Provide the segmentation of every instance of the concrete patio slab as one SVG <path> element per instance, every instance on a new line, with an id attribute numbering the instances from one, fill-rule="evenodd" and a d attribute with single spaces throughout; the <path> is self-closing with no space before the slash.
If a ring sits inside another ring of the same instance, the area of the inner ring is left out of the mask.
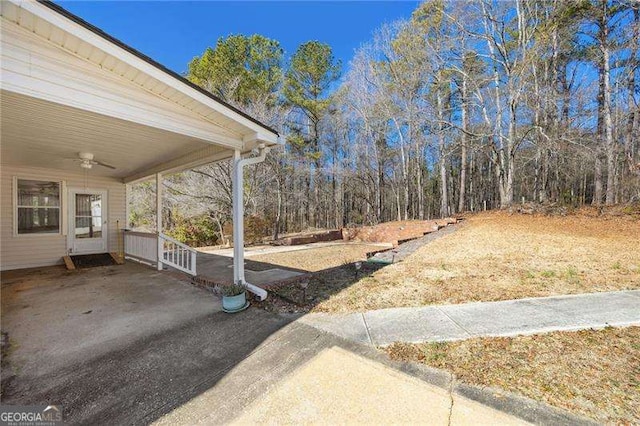
<path id="1" fill-rule="evenodd" d="M 256 285 L 267 286 L 272 283 L 278 282 L 305 275 L 305 273 L 277 268 L 261 271 L 251 271 L 249 270 L 245 271 L 245 276 L 248 282 Z"/>
<path id="2" fill-rule="evenodd" d="M 532 424 L 514 417 L 479 403 L 460 396 L 454 393 L 451 413 L 448 425 L 474 425 L 472 426 L 485 425 L 490 426 L 501 425 Z"/>
<path id="3" fill-rule="evenodd" d="M 86 361 L 149 336 L 157 334 L 217 312 L 222 312 L 220 299 L 170 275 L 133 262 L 127 264 L 67 271 L 63 266 L 17 271 L 2 272 L 2 331 L 7 332 L 11 343 L 11 354 L 13 365 L 19 369 L 18 373 L 37 376 L 55 371 L 70 363 Z"/>
<path id="4" fill-rule="evenodd" d="M 417 364 L 396 363 L 371 347 L 350 342 L 296 321 L 277 331 L 213 385 L 156 420 L 155 425 L 257 424 L 417 424 L 451 425 L 468 424 L 538 424 L 585 425 L 590 423 L 567 412 L 504 391 L 457 384 L 449 373 Z"/>
<path id="5" fill-rule="evenodd" d="M 213 385 L 266 339 L 286 324 L 287 320 L 255 309 L 232 315 L 221 312 L 220 298 L 177 279 L 171 274 L 133 263 L 120 266 L 94 268 L 68 274 L 63 268 L 30 273 L 23 271 L 2 275 L 2 330 L 9 333 L 10 348 L 2 366 L 2 402 L 6 404 L 56 404 L 62 407 L 66 422 L 70 424 L 146 424 Z"/>

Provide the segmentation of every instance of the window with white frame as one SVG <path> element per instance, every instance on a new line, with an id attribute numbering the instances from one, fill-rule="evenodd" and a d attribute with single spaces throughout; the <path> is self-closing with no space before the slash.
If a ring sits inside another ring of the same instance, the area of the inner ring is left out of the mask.
<path id="1" fill-rule="evenodd" d="M 16 202 L 16 231 L 18 235 L 31 234 L 53 234 L 60 233 L 61 223 L 60 205 L 61 203 L 61 183 L 54 181 L 46 181 L 16 178 L 17 195 Z"/>

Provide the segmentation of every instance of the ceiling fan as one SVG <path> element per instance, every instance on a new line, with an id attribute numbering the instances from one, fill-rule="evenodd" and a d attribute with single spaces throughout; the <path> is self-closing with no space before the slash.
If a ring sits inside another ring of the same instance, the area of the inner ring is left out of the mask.
<path id="1" fill-rule="evenodd" d="M 71 160 L 78 162 L 81 168 L 87 169 L 91 169 L 95 165 L 106 167 L 111 169 L 115 169 L 115 167 L 105 163 L 95 160 L 94 159 L 94 154 L 86 152 L 78 152 L 78 158 L 71 158 Z"/>

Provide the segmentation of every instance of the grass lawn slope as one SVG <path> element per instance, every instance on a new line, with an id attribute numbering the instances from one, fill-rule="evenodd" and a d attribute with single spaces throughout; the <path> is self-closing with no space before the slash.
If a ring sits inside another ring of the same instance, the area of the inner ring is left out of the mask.
<path id="1" fill-rule="evenodd" d="M 424 246 L 401 263 L 391 265 L 348 286 L 315 307 L 315 311 L 334 312 L 351 312 L 394 307 L 504 300 L 520 298 L 608 291 L 640 288 L 640 221 L 631 216 L 616 216 L 594 217 L 582 214 L 562 217 L 509 214 L 504 211 L 472 215 L 458 231 Z"/>

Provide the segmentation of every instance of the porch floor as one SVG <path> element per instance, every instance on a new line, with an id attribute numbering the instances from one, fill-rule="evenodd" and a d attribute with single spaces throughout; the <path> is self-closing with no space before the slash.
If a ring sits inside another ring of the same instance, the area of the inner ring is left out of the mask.
<path id="1" fill-rule="evenodd" d="M 180 325 L 221 311 L 220 299 L 166 273 L 132 262 L 123 264 L 68 271 L 62 266 L 2 272 L 2 331 L 9 334 L 11 364 L 19 369 L 13 373 L 41 376 L 74 362 L 81 362 L 155 334 L 161 333 Z"/>
<path id="2" fill-rule="evenodd" d="M 234 315 L 222 313 L 220 299 L 209 292 L 189 284 L 187 280 L 134 262 L 119 265 L 68 271 L 62 266 L 2 272 L 1 324 L 3 334 L 7 332 L 9 345 L 2 350 L 2 404 L 52 404 L 61 406 L 68 424 L 148 424 L 161 415 L 182 404 L 217 382 L 239 363 L 246 358 L 269 336 L 289 322 L 278 316 L 253 308 Z M 244 382 L 225 393 L 232 396 L 250 385 Z M 257 368 L 249 378 L 253 384 L 259 377 Z M 224 406 L 225 398 L 217 403 Z"/>

